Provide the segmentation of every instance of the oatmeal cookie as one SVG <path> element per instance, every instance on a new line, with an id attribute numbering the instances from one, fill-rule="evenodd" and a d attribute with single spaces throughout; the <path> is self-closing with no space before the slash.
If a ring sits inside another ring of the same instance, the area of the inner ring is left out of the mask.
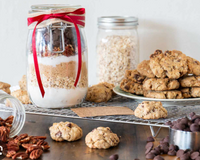
<path id="1" fill-rule="evenodd" d="M 143 82 L 145 78 L 146 77 L 142 75 L 136 70 L 126 70 L 125 74 L 125 78 L 130 79 L 135 82 L 138 83 L 143 83 Z"/>
<path id="2" fill-rule="evenodd" d="M 146 60 L 142 61 L 142 62 L 138 64 L 137 69 L 137 70 L 140 74 L 150 78 L 154 78 L 155 76 L 152 71 L 150 67 L 150 61 L 149 60 Z"/>
<path id="3" fill-rule="evenodd" d="M 174 50 L 170 51 L 166 51 L 163 54 L 161 50 L 156 50 L 150 57 L 150 64 L 149 64 L 152 71 L 156 77 L 160 78 L 164 78 L 167 77 L 171 79 L 177 79 L 188 73 L 187 58 L 185 54 L 184 54 L 180 51 Z"/>
<path id="4" fill-rule="evenodd" d="M 188 74 L 200 75 L 200 62 L 197 60 L 188 56 L 187 55 L 188 65 Z"/>
<path id="5" fill-rule="evenodd" d="M 118 134 L 113 133 L 110 129 L 109 127 L 100 127 L 93 129 L 91 132 L 86 135 L 85 140 L 86 145 L 90 148 L 107 149 L 111 147 L 117 146 L 120 141 L 118 136 L 116 135 Z"/>
<path id="6" fill-rule="evenodd" d="M 177 90 L 173 90 L 171 91 L 144 91 L 144 96 L 149 98 L 164 99 L 183 99 L 183 97 L 181 91 Z"/>
<path id="7" fill-rule="evenodd" d="M 151 79 L 146 79 L 143 83 L 143 89 L 145 90 L 149 90 L 162 91 L 169 90 L 178 89 L 180 85 L 178 81 L 179 80 L 172 80 L 167 78 L 161 79 L 153 78 L 149 78 Z"/>
<path id="8" fill-rule="evenodd" d="M 200 76 L 186 76 L 188 77 L 184 77 L 180 79 L 179 78 L 180 85 L 183 87 L 200 87 Z"/>
<path id="9" fill-rule="evenodd" d="M 108 82 L 102 82 L 104 83 L 100 83 L 96 85 L 94 85 L 88 89 L 88 90 L 86 98 L 87 101 L 99 103 L 102 102 L 106 102 L 111 99 L 114 94 L 112 88 L 113 90 L 114 86 L 113 84 L 106 83 Z"/>
<path id="10" fill-rule="evenodd" d="M 155 119 L 166 118 L 168 114 L 166 109 L 163 107 L 161 102 L 151 101 L 143 101 L 142 103 L 138 105 L 138 106 L 135 110 L 134 112 L 136 117 L 144 119 Z"/>
<path id="11" fill-rule="evenodd" d="M 11 92 L 10 91 L 10 87 L 11 85 L 7 83 L 1 82 L 0 83 L 0 90 L 2 90 L 7 93 L 10 94 Z"/>
<path id="12" fill-rule="evenodd" d="M 195 98 L 200 97 L 200 87 L 192 87 L 190 88 L 182 88 L 181 91 L 184 98 L 188 98 L 195 97 Z"/>
<path id="13" fill-rule="evenodd" d="M 21 90 L 25 90 L 26 92 L 27 88 L 26 83 L 27 83 L 26 79 L 26 75 L 23 75 L 20 81 L 19 80 L 19 85 Z"/>
<path id="14" fill-rule="evenodd" d="M 25 91 L 20 89 L 15 91 L 14 91 L 10 94 L 19 100 L 20 101 L 22 102 L 20 103 L 26 104 L 30 104 L 31 102 L 28 95 L 27 91 Z"/>
<path id="15" fill-rule="evenodd" d="M 136 83 L 133 81 L 129 79 L 125 79 L 121 81 L 123 82 L 120 83 L 120 87 L 123 91 L 139 95 L 143 95 L 143 88 L 142 84 Z"/>
<path id="16" fill-rule="evenodd" d="M 82 131 L 82 130 L 79 126 L 74 123 L 70 122 L 60 122 L 58 123 L 53 123 L 53 125 L 49 128 L 50 132 L 50 135 L 53 140 L 58 141 L 65 141 L 63 140 L 70 141 L 75 141 L 81 138 L 83 134 Z"/>

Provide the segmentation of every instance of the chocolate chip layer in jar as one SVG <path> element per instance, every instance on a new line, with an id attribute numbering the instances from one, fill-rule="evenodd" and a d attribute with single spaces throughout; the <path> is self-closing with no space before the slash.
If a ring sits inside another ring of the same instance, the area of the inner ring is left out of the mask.
<path id="1" fill-rule="evenodd" d="M 33 28 L 29 27 L 28 44 L 27 48 L 28 56 L 28 65 L 27 78 L 28 90 L 31 101 L 36 105 L 40 107 L 49 108 L 57 108 L 70 107 L 80 103 L 83 101 L 86 95 L 88 87 L 88 78 L 87 55 L 87 49 L 86 42 L 84 34 L 84 26 L 78 26 L 80 34 L 81 45 L 81 52 L 82 53 L 78 54 L 78 39 L 76 30 L 73 24 L 55 19 L 51 20 L 46 20 L 44 26 L 42 23 L 37 26 L 36 33 L 36 47 L 38 66 L 42 84 L 45 92 L 44 97 L 42 97 L 40 88 L 39 88 L 37 75 L 36 73 L 35 64 L 32 47 L 32 38 Z M 48 6 L 52 12 L 57 13 L 61 12 L 68 10 L 75 10 L 78 8 L 71 6 L 60 6 L 60 9 L 56 8 L 53 4 L 53 6 Z M 75 87 L 75 83 L 77 79 L 78 65 L 82 66 L 81 67 L 80 74 L 77 85 Z M 80 55 L 82 60 L 80 64 Z M 32 8 L 33 11 L 33 5 Z"/>

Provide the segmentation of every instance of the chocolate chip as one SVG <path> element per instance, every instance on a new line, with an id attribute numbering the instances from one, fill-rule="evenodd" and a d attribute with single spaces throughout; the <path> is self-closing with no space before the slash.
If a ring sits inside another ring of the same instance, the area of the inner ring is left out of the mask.
<path id="1" fill-rule="evenodd" d="M 180 156 L 180 160 L 190 160 L 190 153 L 188 152 L 189 153 L 185 153 Z"/>
<path id="2" fill-rule="evenodd" d="M 186 127 L 184 124 L 178 123 L 174 126 L 179 130 L 184 130 Z"/>
<path id="3" fill-rule="evenodd" d="M 69 122 L 66 126 L 70 128 L 71 128 L 72 124 L 70 123 Z"/>
<path id="4" fill-rule="evenodd" d="M 180 156 L 184 154 L 184 150 L 178 150 L 176 154 L 177 157 L 180 158 Z"/>
<path id="5" fill-rule="evenodd" d="M 131 89 L 130 88 L 130 87 L 126 85 L 124 88 L 127 90 Z"/>
<path id="6" fill-rule="evenodd" d="M 154 154 L 150 152 L 150 154 L 149 152 L 146 156 L 147 159 L 153 159 L 155 156 L 155 154 Z"/>
<path id="7" fill-rule="evenodd" d="M 147 142 L 154 142 L 155 141 L 153 137 L 151 136 L 147 138 Z"/>
<path id="8" fill-rule="evenodd" d="M 151 142 L 148 142 L 145 147 L 147 150 L 147 148 L 151 148 L 155 145 Z"/>
<path id="9" fill-rule="evenodd" d="M 193 152 L 190 156 L 190 158 L 194 160 L 195 159 L 199 156 L 199 152 Z"/>
<path id="10" fill-rule="evenodd" d="M 196 118 L 198 119 L 195 119 L 194 123 L 198 124 L 200 122 L 200 118 Z"/>
<path id="11" fill-rule="evenodd" d="M 199 125 L 194 123 L 195 124 L 191 124 L 190 126 L 190 130 L 193 132 L 198 132 L 199 130 Z"/>
<path id="12" fill-rule="evenodd" d="M 182 118 L 180 122 L 182 124 L 187 125 L 189 120 L 187 117 L 186 118 Z"/>
<path id="13" fill-rule="evenodd" d="M 168 155 L 173 156 L 175 156 L 176 155 L 176 151 L 174 150 L 169 150 L 168 153 Z"/>
<path id="14" fill-rule="evenodd" d="M 167 143 L 162 143 L 161 145 L 160 143 L 161 151 L 165 154 L 167 154 L 169 150 L 169 145 L 168 147 Z"/>
<path id="15" fill-rule="evenodd" d="M 173 124 L 171 123 L 173 122 L 169 121 L 165 123 L 165 125 L 169 125 L 169 126 Z"/>
<path id="16" fill-rule="evenodd" d="M 115 155 L 112 155 L 108 158 L 111 160 L 118 160 L 119 157 L 118 154 L 113 154 Z"/>
<path id="17" fill-rule="evenodd" d="M 57 137 L 61 137 L 62 135 L 62 133 L 63 132 L 59 131 L 54 135 Z"/>
<path id="18" fill-rule="evenodd" d="M 160 153 L 160 152 L 154 149 L 150 151 L 152 153 L 156 155 L 159 155 Z"/>
<path id="19" fill-rule="evenodd" d="M 200 118 L 198 115 L 194 115 L 191 119 L 193 123 L 197 118 Z"/>
<path id="20" fill-rule="evenodd" d="M 200 156 L 199 156 L 194 160 L 200 160 Z"/>
<path id="21" fill-rule="evenodd" d="M 179 149 L 180 148 L 176 145 L 171 144 L 169 147 L 169 150 L 173 150 L 178 151 Z"/>
<path id="22" fill-rule="evenodd" d="M 152 149 L 152 147 L 150 147 L 146 149 L 145 154 L 146 156 Z"/>
<path id="23" fill-rule="evenodd" d="M 169 142 L 169 136 L 166 136 L 163 141 L 164 142 L 170 143 Z"/>
<path id="24" fill-rule="evenodd" d="M 197 115 L 193 112 L 192 111 L 189 115 L 190 119 L 191 118 L 195 115 Z"/>
<path id="25" fill-rule="evenodd" d="M 165 159 L 161 156 L 159 155 L 153 158 L 155 159 L 152 160 L 163 160 Z"/>

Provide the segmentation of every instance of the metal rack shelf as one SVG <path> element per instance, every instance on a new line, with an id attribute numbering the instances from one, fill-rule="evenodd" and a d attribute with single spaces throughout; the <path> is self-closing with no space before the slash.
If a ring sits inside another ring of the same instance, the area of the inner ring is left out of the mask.
<path id="1" fill-rule="evenodd" d="M 52 116 L 66 117 L 71 118 L 75 118 L 91 120 L 103 121 L 121 123 L 127 123 L 132 124 L 145 125 L 150 126 L 151 131 L 153 136 L 156 136 L 159 132 L 160 129 L 158 129 L 157 133 L 154 132 L 154 128 L 152 127 L 169 127 L 165 125 L 165 122 L 169 121 L 173 121 L 186 116 L 190 113 L 193 112 L 200 114 L 200 105 L 187 105 L 170 106 L 166 107 L 166 108 L 168 112 L 168 117 L 164 119 L 154 120 L 146 120 L 140 119 L 134 116 L 135 115 L 111 116 L 104 116 L 92 117 L 82 118 L 75 114 L 70 108 L 56 109 L 40 108 L 34 105 L 30 104 L 28 105 L 24 105 L 27 114 L 34 114 Z M 116 96 L 109 101 L 110 102 L 98 103 L 93 103 L 84 101 L 82 104 L 74 106 L 73 108 L 84 107 L 108 106 L 124 106 L 128 107 L 133 110 L 138 106 L 138 102 L 132 99 L 127 98 L 119 96 Z M 1 111 L 3 108 L 1 107 L 0 108 Z M 7 108 L 8 111 L 8 107 L 3 107 Z"/>

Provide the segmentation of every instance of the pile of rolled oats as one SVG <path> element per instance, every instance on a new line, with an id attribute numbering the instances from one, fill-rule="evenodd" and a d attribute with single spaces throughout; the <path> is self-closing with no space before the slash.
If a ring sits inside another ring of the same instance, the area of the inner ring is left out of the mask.
<path id="1" fill-rule="evenodd" d="M 111 83 L 115 85 L 119 85 L 121 80 L 123 79 L 125 71 L 131 69 L 135 69 L 137 65 L 138 61 L 138 56 L 137 52 L 138 46 L 137 37 L 124 35 L 112 35 L 110 36 L 105 37 L 107 38 L 101 39 L 101 40 L 97 46 L 98 62 L 98 78 L 99 82 L 106 82 Z"/>

